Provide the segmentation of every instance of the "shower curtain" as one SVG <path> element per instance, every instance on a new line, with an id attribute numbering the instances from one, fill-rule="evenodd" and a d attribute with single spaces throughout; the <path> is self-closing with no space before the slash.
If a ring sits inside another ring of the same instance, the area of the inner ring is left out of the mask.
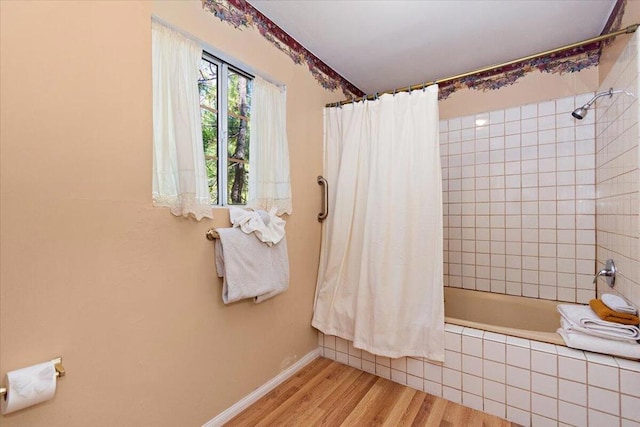
<path id="1" fill-rule="evenodd" d="M 442 184 L 439 150 L 438 87 L 433 85 L 422 90 L 381 96 L 378 100 L 348 104 L 338 108 L 326 108 L 324 112 L 324 167 L 329 186 L 329 215 L 323 226 L 321 255 L 312 325 L 324 333 L 338 336 L 353 342 L 354 347 L 379 355 L 391 357 L 414 356 L 440 361 L 444 359 Z"/>

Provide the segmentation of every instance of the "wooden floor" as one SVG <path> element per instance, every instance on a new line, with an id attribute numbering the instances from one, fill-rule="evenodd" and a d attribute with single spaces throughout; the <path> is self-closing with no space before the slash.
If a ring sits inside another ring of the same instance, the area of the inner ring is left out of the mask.
<path id="1" fill-rule="evenodd" d="M 505 427 L 518 425 L 496 417 L 396 383 L 324 358 L 319 358 L 308 365 L 229 422 L 226 426 L 416 426 L 442 427 Z"/>

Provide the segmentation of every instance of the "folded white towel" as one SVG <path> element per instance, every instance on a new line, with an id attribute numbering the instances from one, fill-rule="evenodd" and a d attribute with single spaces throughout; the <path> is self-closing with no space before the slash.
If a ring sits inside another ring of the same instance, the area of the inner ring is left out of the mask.
<path id="1" fill-rule="evenodd" d="M 218 276 L 223 278 L 223 285 L 222 300 L 226 304 L 246 298 L 255 298 L 256 303 L 261 302 L 288 289 L 289 279 L 289 266 L 286 239 L 282 239 L 279 243 L 270 247 L 258 240 L 255 235 L 244 233 L 240 228 L 216 228 L 220 238 L 215 240 L 215 257 Z"/>
<path id="2" fill-rule="evenodd" d="M 612 310 L 622 313 L 625 313 L 635 315 L 637 314 L 637 309 L 629 304 L 622 298 L 614 294 L 602 294 L 601 299 L 606 306 Z"/>
<path id="3" fill-rule="evenodd" d="M 563 339 L 568 347 L 594 352 L 634 359 L 640 359 L 640 344 L 607 339 L 583 334 L 579 332 L 572 331 L 568 331 L 560 327 L 557 332 Z"/>
<path id="4" fill-rule="evenodd" d="M 560 323 L 561 327 L 566 330 L 572 332 L 570 331 L 579 332 L 588 335 L 625 342 L 636 343 L 638 339 L 627 335 L 620 334 L 607 332 L 603 332 L 596 330 L 580 326 L 571 322 L 565 318 L 561 316 Z"/>
<path id="5" fill-rule="evenodd" d="M 240 227 L 242 231 L 248 234 L 254 233 L 259 240 L 270 245 L 276 244 L 285 236 L 285 228 L 286 222 L 281 218 L 276 215 L 277 208 L 273 208 L 268 212 L 261 210 L 253 211 L 235 207 L 230 207 L 229 212 L 230 220 L 234 227 Z"/>
<path id="6" fill-rule="evenodd" d="M 624 338 L 636 340 L 640 339 L 640 330 L 637 326 L 629 325 L 606 321 L 599 318 L 588 305 L 568 304 L 560 304 L 556 307 L 562 317 L 572 324 L 613 337 Z"/>

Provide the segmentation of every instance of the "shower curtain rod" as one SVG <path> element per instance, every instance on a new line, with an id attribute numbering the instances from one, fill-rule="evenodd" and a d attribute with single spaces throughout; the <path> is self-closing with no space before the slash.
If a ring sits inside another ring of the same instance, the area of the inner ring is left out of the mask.
<path id="1" fill-rule="evenodd" d="M 428 82 L 418 84 L 407 87 L 390 90 L 374 95 L 367 95 L 360 97 L 327 104 L 324 107 L 335 107 L 366 99 L 373 100 L 379 95 L 390 94 L 400 92 L 409 92 L 413 90 L 420 89 L 428 85 L 437 84 L 490 71 L 501 68 L 521 62 L 557 53 L 578 47 L 601 41 L 624 34 L 630 34 L 635 32 L 639 28 L 640 24 L 633 24 L 624 29 L 595 37 L 578 42 L 556 48 L 502 63 L 481 68 L 468 72 Z"/>

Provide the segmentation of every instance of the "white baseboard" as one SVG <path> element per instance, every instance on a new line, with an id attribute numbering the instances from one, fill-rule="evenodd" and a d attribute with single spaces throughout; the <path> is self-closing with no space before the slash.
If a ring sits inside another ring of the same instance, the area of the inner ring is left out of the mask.
<path id="1" fill-rule="evenodd" d="M 311 362 L 320 356 L 321 348 L 316 348 L 304 356 L 295 363 L 264 384 L 218 415 L 203 425 L 202 427 L 218 427 L 229 421 L 276 387 L 292 376 L 298 371 Z"/>

